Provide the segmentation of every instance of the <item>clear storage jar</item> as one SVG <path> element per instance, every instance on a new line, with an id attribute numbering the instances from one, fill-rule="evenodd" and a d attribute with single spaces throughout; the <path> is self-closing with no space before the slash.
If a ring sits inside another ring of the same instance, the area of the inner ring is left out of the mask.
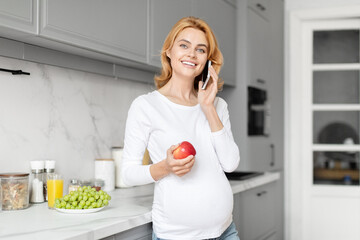
<path id="1" fill-rule="evenodd" d="M 77 191 L 80 186 L 81 188 L 81 181 L 77 179 L 71 179 L 69 184 L 68 187 L 68 191 L 69 195 L 73 190 L 73 192 Z"/>
<path id="2" fill-rule="evenodd" d="M 100 191 L 104 186 L 105 184 L 104 180 L 100 179 L 93 179 L 92 182 L 92 187 L 96 189 L 96 191 Z"/>
<path id="3" fill-rule="evenodd" d="M 1 186 L 2 194 L 1 198 L 2 206 L 2 210 L 15 210 L 24 209 L 29 206 L 29 173 L 0 173 L 1 182 Z"/>

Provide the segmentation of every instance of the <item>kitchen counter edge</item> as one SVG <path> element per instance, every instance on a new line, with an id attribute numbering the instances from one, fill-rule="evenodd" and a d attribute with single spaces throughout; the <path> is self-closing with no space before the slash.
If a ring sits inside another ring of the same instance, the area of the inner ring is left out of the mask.
<path id="1" fill-rule="evenodd" d="M 0 212 L 0 225 L 6 227 L 0 230 L 0 239 L 47 239 L 50 237 L 53 239 L 101 239 L 151 222 L 151 212 L 153 197 L 154 183 L 149 185 L 120 189 L 108 193 L 113 197 L 110 202 L 110 206 L 97 213 L 87 214 L 64 214 L 47 208 L 47 203 L 33 205 L 27 209 L 15 211 L 6 211 Z M 280 179 L 280 172 L 266 172 L 262 175 L 241 181 L 233 180 L 229 181 L 232 188 L 233 195 Z"/>

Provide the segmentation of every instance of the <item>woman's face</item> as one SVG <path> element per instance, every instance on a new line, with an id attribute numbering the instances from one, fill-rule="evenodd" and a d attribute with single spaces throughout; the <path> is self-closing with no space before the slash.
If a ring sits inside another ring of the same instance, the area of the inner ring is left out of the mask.
<path id="1" fill-rule="evenodd" d="M 200 75 L 205 65 L 207 60 L 208 50 L 208 42 L 206 38 L 205 33 L 200 30 L 193 28 L 186 28 L 181 32 L 180 32 L 175 40 L 172 48 L 167 51 L 167 56 L 171 59 L 171 63 L 173 74 L 173 76 L 176 76 L 194 79 L 196 76 Z"/>

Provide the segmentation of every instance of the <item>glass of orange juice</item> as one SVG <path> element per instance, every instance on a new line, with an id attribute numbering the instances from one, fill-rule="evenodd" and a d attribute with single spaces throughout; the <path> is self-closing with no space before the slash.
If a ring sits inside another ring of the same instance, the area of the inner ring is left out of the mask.
<path id="1" fill-rule="evenodd" d="M 55 199 L 64 197 L 63 196 L 63 185 L 64 181 L 62 176 L 60 174 L 52 173 L 54 174 L 49 174 L 47 177 L 47 185 L 48 203 L 48 207 L 51 209 L 55 208 L 54 207 Z"/>

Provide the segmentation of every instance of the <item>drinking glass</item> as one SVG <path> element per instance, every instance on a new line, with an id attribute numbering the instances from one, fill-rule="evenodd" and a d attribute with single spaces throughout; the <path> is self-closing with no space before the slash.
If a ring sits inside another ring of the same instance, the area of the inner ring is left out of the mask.
<path id="1" fill-rule="evenodd" d="M 64 180 L 62 176 L 62 175 L 54 173 L 47 175 L 47 185 L 48 203 L 48 207 L 51 209 L 53 209 L 55 204 L 55 200 L 58 198 L 62 198 L 63 196 L 63 186 Z"/>

